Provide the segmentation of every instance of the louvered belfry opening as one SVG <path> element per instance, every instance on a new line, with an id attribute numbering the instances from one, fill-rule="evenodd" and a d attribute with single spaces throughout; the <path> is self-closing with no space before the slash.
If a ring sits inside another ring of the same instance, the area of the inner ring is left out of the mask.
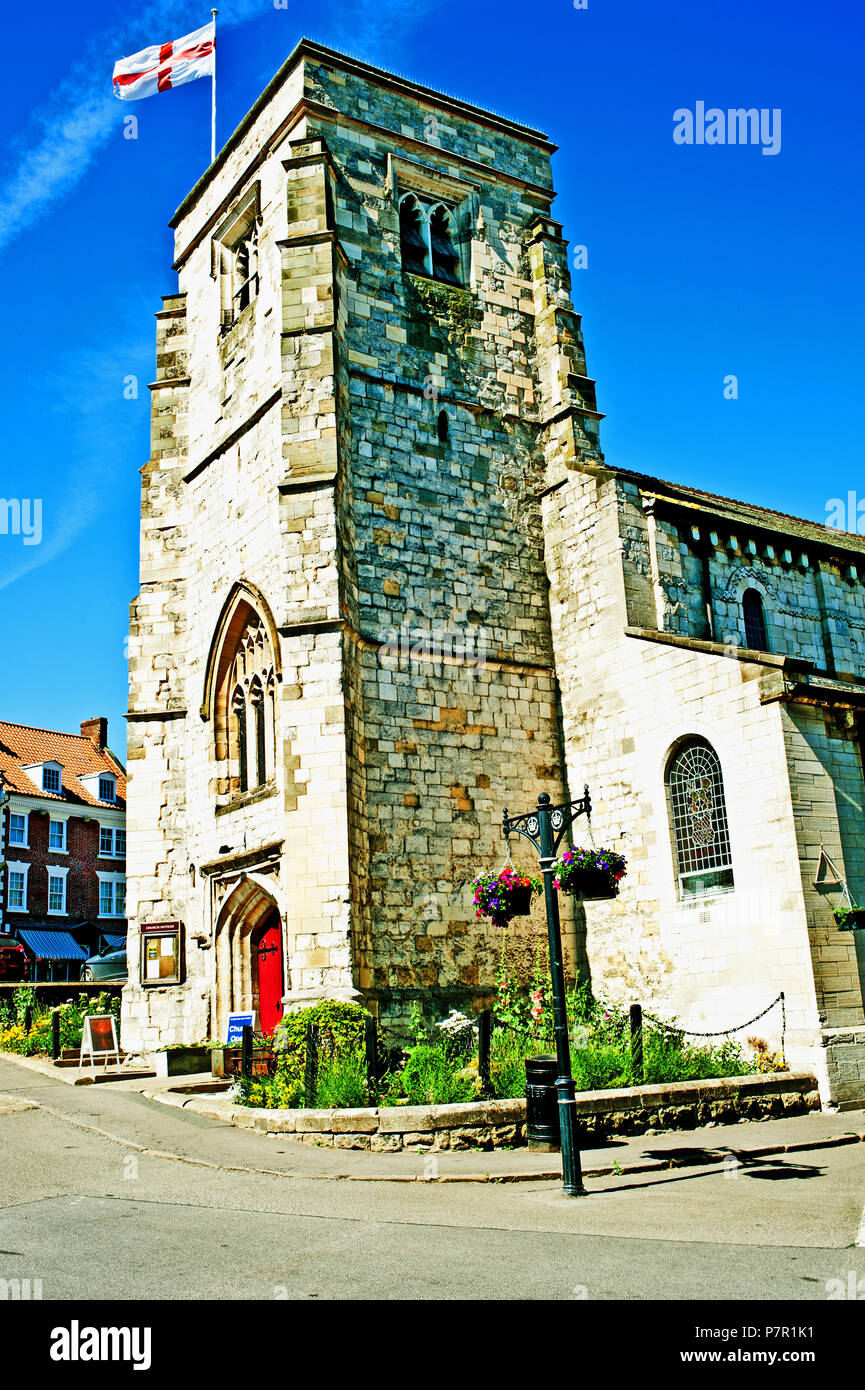
<path id="1" fill-rule="evenodd" d="M 401 251 L 403 268 L 411 273 L 424 274 L 428 273 L 428 250 L 423 228 L 420 210 L 415 199 L 411 196 L 404 199 L 400 205 L 400 225 Z"/>
<path id="2" fill-rule="evenodd" d="M 434 278 L 443 282 L 456 285 L 460 283 L 457 271 L 459 256 L 453 243 L 450 217 L 443 205 L 433 209 L 430 219 L 430 235 Z"/>

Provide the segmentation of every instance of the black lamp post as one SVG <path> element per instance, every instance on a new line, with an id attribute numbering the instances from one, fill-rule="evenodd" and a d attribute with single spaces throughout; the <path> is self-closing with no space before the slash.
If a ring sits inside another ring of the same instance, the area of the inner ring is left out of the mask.
<path id="1" fill-rule="evenodd" d="M 531 841 L 539 855 L 544 885 L 558 1070 L 557 1085 L 563 1171 L 563 1189 L 566 1196 L 587 1195 L 582 1180 L 580 1155 L 575 1136 L 575 1090 L 572 1075 L 567 1019 L 560 921 L 557 893 L 553 883 L 554 865 L 559 844 L 571 824 L 582 814 L 591 815 L 591 801 L 587 785 L 581 799 L 551 808 L 549 794 L 539 794 L 537 811 L 512 817 L 504 810 L 503 827 L 505 837 L 517 832 Z"/>

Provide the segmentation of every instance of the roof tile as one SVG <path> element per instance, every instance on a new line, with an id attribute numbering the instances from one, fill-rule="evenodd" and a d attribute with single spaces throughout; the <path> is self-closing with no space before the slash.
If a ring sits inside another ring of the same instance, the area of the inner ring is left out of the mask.
<path id="1" fill-rule="evenodd" d="M 125 811 L 126 797 L 126 780 L 123 766 L 107 748 L 101 754 L 89 740 L 81 735 L 44 730 L 0 721 L 0 774 L 6 787 L 13 792 L 74 805 L 106 806 L 78 778 L 89 773 L 110 772 L 116 779 L 116 801 L 110 805 Z M 30 778 L 22 767 L 53 760 L 62 764 L 62 793 L 43 792 Z"/>

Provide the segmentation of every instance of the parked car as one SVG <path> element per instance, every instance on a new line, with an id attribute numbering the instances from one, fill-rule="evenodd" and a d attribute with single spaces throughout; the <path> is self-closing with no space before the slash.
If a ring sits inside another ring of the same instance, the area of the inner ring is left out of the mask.
<path id="1" fill-rule="evenodd" d="M 0 935 L 0 982 L 28 981 L 30 976 L 30 965 L 29 958 L 22 944 L 10 935 Z"/>
<path id="2" fill-rule="evenodd" d="M 125 945 L 118 949 L 111 949 L 89 957 L 82 965 L 80 979 L 85 982 L 125 983 L 127 979 L 127 964 L 126 949 Z"/>

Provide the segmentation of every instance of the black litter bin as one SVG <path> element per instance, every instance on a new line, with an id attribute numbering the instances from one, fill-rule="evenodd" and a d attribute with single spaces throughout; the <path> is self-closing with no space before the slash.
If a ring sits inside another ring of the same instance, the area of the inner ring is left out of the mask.
<path id="1" fill-rule="evenodd" d="M 558 1098 L 555 1082 L 558 1074 L 557 1058 L 553 1056 L 540 1056 L 525 1059 L 527 1112 L 527 1126 L 526 1135 L 529 1148 L 544 1151 L 558 1151 L 561 1144 Z"/>

